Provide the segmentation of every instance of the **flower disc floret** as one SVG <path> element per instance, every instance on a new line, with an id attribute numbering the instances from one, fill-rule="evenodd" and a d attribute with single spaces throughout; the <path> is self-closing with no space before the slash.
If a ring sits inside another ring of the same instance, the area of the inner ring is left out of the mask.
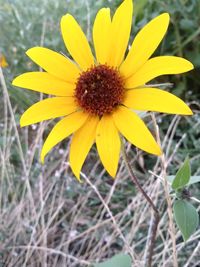
<path id="1" fill-rule="evenodd" d="M 81 73 L 76 85 L 75 97 L 79 106 L 84 110 L 92 114 L 100 116 L 111 113 L 115 107 L 122 103 L 124 96 L 124 83 L 122 77 L 117 70 L 113 68 L 106 65 L 99 65 L 94 67 L 93 67 L 86 71 Z"/>

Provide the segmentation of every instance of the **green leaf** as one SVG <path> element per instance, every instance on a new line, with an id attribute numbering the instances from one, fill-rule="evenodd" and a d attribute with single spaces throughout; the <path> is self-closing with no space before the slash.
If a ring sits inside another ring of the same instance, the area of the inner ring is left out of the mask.
<path id="1" fill-rule="evenodd" d="M 131 267 L 131 257 L 129 255 L 123 254 L 119 254 L 106 261 L 102 263 L 96 264 L 95 263 L 94 267 Z"/>
<path id="2" fill-rule="evenodd" d="M 173 207 L 175 219 L 179 229 L 181 231 L 184 241 L 187 241 L 189 238 L 195 231 L 199 223 L 199 216 L 197 211 L 194 206 L 185 200 L 176 200 Z"/>
<path id="3" fill-rule="evenodd" d="M 189 185 L 200 182 L 200 176 L 192 176 L 191 175 L 190 180 L 188 184 Z"/>
<path id="4" fill-rule="evenodd" d="M 200 182 L 200 176 L 191 176 L 189 182 L 188 181 L 187 185 L 190 185 Z M 167 176 L 167 179 L 170 184 L 172 184 L 175 177 L 174 175 L 169 175 L 171 176 Z"/>
<path id="5" fill-rule="evenodd" d="M 190 167 L 190 163 L 188 158 L 187 157 L 184 163 L 178 171 L 176 175 L 172 184 L 172 188 L 175 190 L 182 188 L 186 185 L 187 185 L 190 179 L 191 173 Z"/>

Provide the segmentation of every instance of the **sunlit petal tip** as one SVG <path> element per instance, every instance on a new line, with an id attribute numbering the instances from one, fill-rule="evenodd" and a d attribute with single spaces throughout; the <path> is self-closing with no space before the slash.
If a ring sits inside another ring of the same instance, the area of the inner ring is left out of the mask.
<path id="1" fill-rule="evenodd" d="M 192 110 L 187 106 L 187 108 L 185 114 L 182 115 L 190 115 L 190 116 L 194 114 Z"/>
<path id="2" fill-rule="evenodd" d="M 145 151 L 153 155 L 157 156 L 161 156 L 163 153 L 162 149 L 156 141 L 154 138 L 154 142 L 150 150 L 149 151 L 147 150 Z"/>
<path id="3" fill-rule="evenodd" d="M 60 23 L 62 35 L 65 45 L 67 49 L 73 58 L 75 62 L 79 65 L 81 69 L 86 70 L 91 67 L 94 63 L 94 58 L 89 44 L 87 38 L 76 20 L 72 15 L 68 14 L 65 14 L 61 19 L 61 23 Z"/>
<path id="4" fill-rule="evenodd" d="M 50 132 L 45 141 L 42 148 L 41 155 L 41 159 L 43 160 L 45 156 L 49 153 L 52 148 L 75 132 L 83 125 L 86 120 L 88 116 L 88 115 L 80 111 L 81 112 L 75 112 L 65 117 L 58 122 L 53 128 Z"/>
<path id="5" fill-rule="evenodd" d="M 73 161 L 72 161 L 70 156 L 72 155 L 70 153 L 69 160 L 70 166 L 72 171 L 78 182 L 82 184 L 83 182 L 83 180 L 81 178 L 80 168 L 78 167 L 77 169 L 77 167 Z M 70 151 L 71 153 L 71 150 Z"/>
<path id="6" fill-rule="evenodd" d="M 13 79 L 13 80 L 11 84 L 14 86 L 19 86 L 18 83 L 18 79 L 21 75 L 17 77 Z"/>
<path id="7" fill-rule="evenodd" d="M 27 73 L 23 73 L 25 74 L 22 74 L 14 78 L 11 84 L 14 86 L 21 87 L 22 84 L 21 83 L 22 77 Z"/>
<path id="8" fill-rule="evenodd" d="M 82 181 L 79 174 L 79 178 L 78 176 L 75 176 L 77 180 L 80 184 L 83 184 L 83 179 Z"/>
<path id="9" fill-rule="evenodd" d="M 123 103 L 124 105 L 125 106 L 134 110 L 159 112 L 170 114 L 189 115 L 193 114 L 191 110 L 185 102 L 176 96 L 164 90 L 159 89 L 155 88 L 139 88 L 141 89 L 128 90 L 128 91 L 125 98 Z"/>
<path id="10" fill-rule="evenodd" d="M 159 21 L 157 21 L 161 23 L 161 21 L 163 25 L 166 25 L 166 31 L 168 27 L 170 22 L 170 14 L 168 13 L 163 13 L 156 18 L 159 18 Z"/>
<path id="11" fill-rule="evenodd" d="M 20 119 L 20 127 L 22 128 L 28 125 L 30 124 L 27 124 L 26 119 L 24 119 L 24 115 L 23 113 Z M 24 111 L 24 113 L 25 113 L 25 112 Z"/>
<path id="12" fill-rule="evenodd" d="M 159 16 L 161 17 L 161 16 L 167 20 L 165 21 L 169 21 L 170 19 L 170 14 L 168 13 L 163 13 Z"/>
<path id="13" fill-rule="evenodd" d="M 39 72 L 27 72 L 18 76 L 12 81 L 12 85 L 15 86 L 38 92 L 44 93 L 50 95 L 60 96 L 65 97 L 74 96 L 74 94 L 75 84 L 62 80 L 61 80 L 46 72 L 41 72 L 37 71 Z"/>
<path id="14" fill-rule="evenodd" d="M 108 167 L 105 166 L 106 171 L 108 172 L 110 176 L 114 179 L 116 178 L 116 176 L 118 169 L 118 163 L 116 168 L 116 166 L 110 166 L 109 170 Z"/>
<path id="15" fill-rule="evenodd" d="M 133 0 L 126 0 L 122 1 L 121 7 L 123 4 L 125 8 L 125 5 L 128 11 L 129 9 L 130 14 L 134 15 L 133 14 Z M 118 10 L 120 7 L 119 5 Z"/>
<path id="16" fill-rule="evenodd" d="M 79 75 L 80 71 L 78 68 L 70 59 L 63 55 L 57 52 L 47 48 L 43 47 L 34 47 L 26 51 L 26 53 L 31 59 L 34 62 L 43 69 L 50 74 L 62 80 L 72 83 L 74 83 L 77 79 Z"/>
<path id="17" fill-rule="evenodd" d="M 126 58 L 120 67 L 120 71 L 126 79 L 132 75 L 139 70 L 142 66 L 152 55 L 157 48 L 164 37 L 166 33 L 169 23 L 170 18 L 168 13 L 164 13 L 154 18 L 141 29 L 137 34 L 134 39 L 128 54 Z M 155 34 L 156 31 L 156 36 Z M 151 37 L 154 36 L 153 38 Z"/>
<path id="18" fill-rule="evenodd" d="M 155 152 L 155 155 L 160 156 L 164 153 L 163 152 L 161 148 L 160 147 L 159 145 L 157 148 L 156 154 Z"/>
<path id="19" fill-rule="evenodd" d="M 83 182 L 80 177 L 81 176 L 79 171 L 78 173 L 75 168 L 72 167 L 74 166 L 70 163 L 70 164 L 72 171 L 76 178 L 78 182 L 83 183 Z"/>
<path id="20" fill-rule="evenodd" d="M 61 17 L 61 25 L 66 22 L 64 21 L 67 20 L 71 18 L 74 19 L 74 17 L 70 14 L 68 13 L 64 15 Z"/>
<path id="21" fill-rule="evenodd" d="M 188 71 L 190 71 L 194 69 L 194 66 L 190 61 L 186 60 L 188 63 Z"/>
<path id="22" fill-rule="evenodd" d="M 116 10 L 113 17 L 111 27 L 111 39 L 109 52 L 109 56 L 107 62 L 108 65 L 115 67 L 119 67 L 121 64 L 124 58 L 125 52 L 127 48 L 130 36 L 131 28 L 132 24 L 133 6 L 133 1 L 131 0 L 123 0 L 121 4 Z"/>
<path id="23" fill-rule="evenodd" d="M 194 69 L 194 65 L 188 60 L 183 58 L 179 58 L 182 59 L 183 65 L 185 69 L 184 71 L 183 69 L 183 72 L 187 72 L 190 71 Z"/>
<path id="24" fill-rule="evenodd" d="M 75 173 L 73 172 L 76 178 L 79 182 L 81 182 L 80 175 L 80 173 Z"/>
<path id="25" fill-rule="evenodd" d="M 34 47 L 30 48 L 25 52 L 27 56 L 31 58 L 32 54 L 35 50 L 39 48 L 39 46 Z"/>
<path id="26" fill-rule="evenodd" d="M 69 161 L 70 166 L 73 173 L 78 181 L 80 181 L 80 172 L 79 168 L 77 168 L 76 164 L 71 159 L 71 149 L 70 147 Z"/>
<path id="27" fill-rule="evenodd" d="M 80 179 L 80 174 L 82 167 L 89 152 L 95 140 L 96 128 L 99 121 L 99 118 L 96 116 L 89 116 L 89 117 L 85 123 L 79 130 L 75 132 L 72 138 L 70 149 L 69 158 L 70 165 L 72 170 L 76 177 Z"/>
<path id="28" fill-rule="evenodd" d="M 132 7 L 133 7 L 133 0 L 124 0 L 124 4 L 128 5 Z"/>
<path id="29" fill-rule="evenodd" d="M 45 162 L 45 158 L 47 154 L 44 149 L 44 144 L 41 150 L 40 157 L 40 159 L 42 164 L 46 163 Z"/>
<path id="30" fill-rule="evenodd" d="M 115 124 L 111 115 L 104 115 L 101 119 L 98 125 L 96 133 L 96 143 L 98 152 L 102 163 L 107 171 L 113 178 L 115 177 L 117 172 L 120 154 L 121 145 L 121 141 L 119 135 L 118 129 L 116 128 Z"/>
<path id="31" fill-rule="evenodd" d="M 113 115 L 114 121 L 116 126 L 121 134 L 131 143 L 135 146 L 149 153 L 157 156 L 162 154 L 161 148 L 160 147 L 156 141 L 152 134 L 146 126 L 145 124 L 137 114 L 131 110 L 126 108 L 127 107 L 120 107 Z"/>
<path id="32" fill-rule="evenodd" d="M 127 6 L 130 8 L 132 16 L 133 16 L 133 9 L 134 7 L 133 0 L 124 0 L 127 1 Z"/>
<path id="33" fill-rule="evenodd" d="M 114 172 L 109 172 L 109 173 L 113 180 L 114 179 L 115 181 L 116 178 L 117 170 Z"/>
<path id="34" fill-rule="evenodd" d="M 109 53 L 109 49 L 111 34 L 110 32 L 111 24 L 110 8 L 103 8 L 99 10 L 96 16 L 93 27 L 93 39 L 97 62 L 99 62 L 101 64 L 105 64 L 107 61 Z"/>
<path id="35" fill-rule="evenodd" d="M 182 102 L 182 109 L 180 110 L 177 109 L 177 112 L 173 114 L 175 114 L 189 116 L 193 115 L 193 112 L 187 104 L 183 101 Z"/>
<path id="36" fill-rule="evenodd" d="M 35 47 L 31 47 L 33 48 L 30 48 L 27 50 L 25 52 L 26 55 L 29 55 L 30 51 Z"/>
<path id="37" fill-rule="evenodd" d="M 45 162 L 45 156 L 42 152 L 41 150 L 40 160 L 43 165 Z"/>
<path id="38" fill-rule="evenodd" d="M 55 97 L 51 98 L 47 98 L 41 101 L 37 102 L 28 108 L 23 114 L 21 118 L 20 122 L 22 126 L 26 126 L 55 118 L 66 116 L 70 114 L 71 114 L 77 110 L 77 106 L 75 102 L 73 97 Z"/>
<path id="39" fill-rule="evenodd" d="M 115 12 L 118 12 L 116 11 L 121 10 L 119 9 L 123 7 L 121 6 L 129 6 L 127 5 L 132 6 L 133 6 L 133 0 L 122 0 L 122 2 L 118 7 Z"/>
<path id="40" fill-rule="evenodd" d="M 141 86 L 145 84 L 151 80 L 162 75 L 168 75 L 185 73 L 193 69 L 194 68 L 193 64 L 189 61 L 181 57 L 173 56 L 157 56 L 159 57 L 154 57 L 150 59 L 135 73 L 126 80 L 125 88 L 135 88 Z"/>

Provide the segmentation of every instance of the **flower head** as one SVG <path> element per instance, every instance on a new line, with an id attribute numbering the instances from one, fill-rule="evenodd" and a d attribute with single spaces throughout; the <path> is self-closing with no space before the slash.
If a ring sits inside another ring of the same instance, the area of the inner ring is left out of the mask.
<path id="1" fill-rule="evenodd" d="M 0 53 L 0 67 L 4 68 L 8 66 L 8 64 L 4 55 Z"/>
<path id="2" fill-rule="evenodd" d="M 72 60 L 58 53 L 43 47 L 35 47 L 28 50 L 27 55 L 36 63 L 46 71 L 44 72 L 31 72 L 20 75 L 13 81 L 13 85 L 56 96 L 41 101 L 30 107 L 22 116 L 20 121 L 21 127 L 58 117 L 63 117 L 54 127 L 46 139 L 41 152 L 41 158 L 43 162 L 47 153 L 57 144 L 72 134 L 72 138 L 69 158 L 72 169 L 77 178 L 80 179 L 80 171 L 87 155 L 94 142 L 96 142 L 98 153 L 104 166 L 111 176 L 115 177 L 118 165 L 121 147 L 120 134 L 137 147 L 151 154 L 161 155 L 161 149 L 144 123 L 134 110 L 145 111 L 154 111 L 174 114 L 191 115 L 192 111 L 182 100 L 167 92 L 159 89 L 146 87 L 146 83 L 161 75 L 183 73 L 193 69 L 193 65 L 183 58 L 171 56 L 162 56 L 150 58 L 162 40 L 167 30 L 169 22 L 169 15 L 165 13 L 158 16 L 148 23 L 136 36 L 126 57 L 125 56 L 129 40 L 132 22 L 133 5 L 132 0 L 124 0 L 111 19 L 109 8 L 103 8 L 98 12 L 94 22 L 93 31 L 93 37 L 96 59 L 94 57 L 86 37 L 74 17 L 68 14 L 61 18 L 61 31 L 67 49 L 73 59 Z"/>

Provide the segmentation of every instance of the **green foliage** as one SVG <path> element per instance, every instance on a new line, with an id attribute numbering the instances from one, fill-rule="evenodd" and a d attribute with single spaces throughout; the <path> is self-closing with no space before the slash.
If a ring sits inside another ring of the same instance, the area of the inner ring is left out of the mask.
<path id="1" fill-rule="evenodd" d="M 200 176 L 191 176 L 187 184 L 187 186 L 197 183 L 199 183 L 200 181 Z M 175 177 L 174 175 L 170 175 L 172 176 L 168 176 L 167 178 L 170 184 L 172 184 L 173 181 Z"/>
<path id="2" fill-rule="evenodd" d="M 186 185 L 187 185 L 190 179 L 191 173 L 189 160 L 187 157 L 183 165 L 178 171 L 173 181 L 172 185 L 172 189 L 176 190 L 182 188 Z"/>
<path id="3" fill-rule="evenodd" d="M 189 239 L 189 238 L 195 231 L 199 223 L 199 216 L 197 211 L 194 206 L 187 201 L 185 200 L 176 200 L 174 203 L 173 209 L 176 222 L 183 236 L 185 242 L 186 241 Z"/>
<path id="4" fill-rule="evenodd" d="M 123 254 L 119 254 L 106 261 L 102 263 L 96 264 L 95 263 L 94 267 L 131 267 L 131 257 L 128 255 Z"/>
<path id="5" fill-rule="evenodd" d="M 192 184 L 197 183 L 200 181 L 200 177 L 198 176 L 191 177 L 191 174 L 189 158 L 187 157 L 185 160 L 184 164 L 181 166 L 176 175 L 171 181 L 172 185 L 172 189 L 174 189 L 178 200 L 175 200 L 174 205 L 173 203 L 173 208 L 175 220 L 182 234 L 184 241 L 187 241 L 190 237 L 195 231 L 199 223 L 199 217 L 198 213 L 196 209 L 188 200 L 190 197 L 190 195 L 186 187 Z"/>
<path id="6" fill-rule="evenodd" d="M 148 0 L 136 0 L 134 3 L 134 12 L 135 16 L 138 16 L 142 14 L 143 13 L 143 9 L 144 9 L 148 2 Z"/>

